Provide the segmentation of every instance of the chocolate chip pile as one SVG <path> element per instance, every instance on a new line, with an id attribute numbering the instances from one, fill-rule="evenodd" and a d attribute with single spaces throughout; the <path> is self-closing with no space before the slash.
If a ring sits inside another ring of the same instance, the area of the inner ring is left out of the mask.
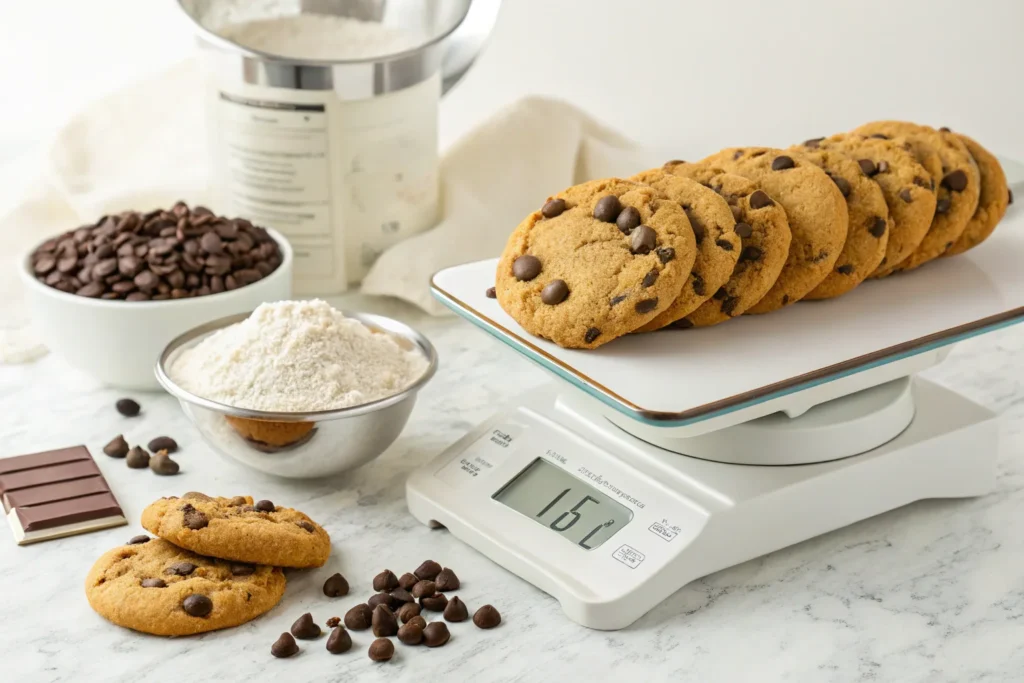
<path id="1" fill-rule="evenodd" d="M 459 596 L 449 598 L 444 594 L 460 589 L 461 583 L 454 571 L 427 559 L 415 571 L 405 573 L 400 577 L 387 568 L 373 578 L 372 585 L 375 592 L 366 602 L 355 605 L 346 612 L 343 619 L 335 616 L 326 620 L 326 626 L 332 630 L 326 641 L 326 650 L 332 654 L 348 652 L 354 645 L 349 631 L 370 630 L 376 638 L 368 648 L 369 659 L 378 662 L 388 661 L 394 656 L 395 648 L 390 638 L 395 636 L 404 646 L 424 645 L 431 648 L 444 646 L 451 638 L 447 623 L 457 623 L 469 620 L 469 609 Z M 271 647 L 271 655 L 281 658 L 291 657 L 301 651 L 295 639 L 312 640 L 321 637 L 322 631 L 310 613 L 305 613 L 294 622 L 289 632 L 281 634 Z M 471 619 L 479 629 L 493 629 L 501 623 L 501 616 L 497 609 L 488 604 L 478 608 Z M 323 584 L 323 595 L 333 598 L 349 595 L 349 582 L 339 573 L 334 573 Z M 427 621 L 422 611 L 441 613 L 444 621 Z"/>
<path id="2" fill-rule="evenodd" d="M 177 475 L 180 470 L 179 464 L 170 458 L 170 454 L 178 450 L 178 443 L 170 436 L 159 436 L 150 440 L 145 449 L 138 445 L 130 447 L 123 434 L 119 434 L 103 447 L 103 452 L 110 457 L 125 460 L 128 467 L 134 469 L 149 469 L 157 475 L 166 476 Z M 117 401 L 115 405 L 117 412 L 126 417 L 137 417 L 141 411 L 141 406 L 133 399 L 125 398 Z"/>
<path id="3" fill-rule="evenodd" d="M 203 296 L 233 290 L 253 283 L 272 273 L 282 262 L 281 250 L 267 232 L 244 219 L 218 216 L 205 207 L 190 208 L 182 201 L 167 210 L 158 209 L 145 213 L 133 211 L 102 217 L 94 224 L 86 225 L 47 241 L 37 248 L 31 258 L 33 272 L 39 281 L 65 292 L 85 297 L 129 301 L 153 301 Z"/>

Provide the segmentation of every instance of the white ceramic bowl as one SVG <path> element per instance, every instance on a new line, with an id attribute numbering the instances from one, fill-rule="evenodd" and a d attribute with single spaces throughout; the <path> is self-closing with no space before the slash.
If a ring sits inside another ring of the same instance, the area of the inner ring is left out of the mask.
<path id="1" fill-rule="evenodd" d="M 267 230 L 279 246 L 283 261 L 276 270 L 259 281 L 231 291 L 186 299 L 140 302 L 95 299 L 66 293 L 36 280 L 31 269 L 31 250 L 24 257 L 20 271 L 34 328 L 45 345 L 72 365 L 110 386 L 126 389 L 155 391 L 161 388 L 152 369 L 171 340 L 201 324 L 230 315 L 251 311 L 261 303 L 290 299 L 292 288 L 293 252 L 286 239 L 278 231 Z"/>

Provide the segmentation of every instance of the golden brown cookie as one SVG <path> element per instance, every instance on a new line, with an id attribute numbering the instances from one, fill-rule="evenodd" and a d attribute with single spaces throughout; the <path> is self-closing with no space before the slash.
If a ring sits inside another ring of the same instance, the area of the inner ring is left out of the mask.
<path id="1" fill-rule="evenodd" d="M 112 549 L 98 559 L 88 574 L 85 585 L 87 599 L 96 612 L 113 623 L 126 628 L 160 636 L 185 636 L 240 625 L 266 613 L 278 603 L 285 590 L 286 580 L 281 568 L 235 563 L 201 556 L 160 539 L 152 539 Z"/>
<path id="2" fill-rule="evenodd" d="M 943 255 L 953 255 L 961 253 L 978 245 L 988 237 L 1005 214 L 1010 200 L 1010 193 L 1005 174 L 997 158 L 973 139 L 961 134 L 956 134 L 965 145 L 975 161 L 980 173 L 980 192 L 978 206 L 960 237 Z"/>
<path id="3" fill-rule="evenodd" d="M 826 173 L 799 154 L 763 147 L 725 149 L 703 160 L 702 164 L 723 169 L 756 181 L 762 189 L 782 206 L 786 213 L 792 236 L 788 260 L 772 288 L 759 302 L 749 309 L 747 313 L 767 313 L 791 304 L 803 298 L 827 277 L 841 254 L 848 230 L 848 217 L 846 203 L 840 191 Z"/>
<path id="4" fill-rule="evenodd" d="M 695 181 L 666 173 L 662 168 L 648 170 L 634 176 L 630 179 L 651 186 L 663 196 L 680 204 L 686 213 L 694 233 L 697 247 L 696 258 L 688 281 L 680 294 L 670 306 L 651 321 L 638 328 L 637 332 L 648 332 L 660 329 L 688 315 L 705 302 L 729 280 L 740 256 L 741 240 L 734 230 L 735 219 L 729 206 L 719 194 Z"/>
<path id="5" fill-rule="evenodd" d="M 791 148 L 817 165 L 828 174 L 845 198 L 848 210 L 849 224 L 846 240 L 839 258 L 830 274 L 804 298 L 811 300 L 833 298 L 850 291 L 874 272 L 884 258 L 892 225 L 887 205 L 880 186 L 864 174 L 860 165 L 846 154 L 837 150 L 816 149 L 812 146 L 800 145 Z"/>
<path id="6" fill-rule="evenodd" d="M 892 223 L 885 256 L 872 277 L 909 257 L 921 242 L 928 231 L 934 216 L 936 201 L 932 180 L 928 172 L 916 159 L 910 149 L 910 142 L 902 138 L 884 139 L 852 134 L 838 134 L 825 138 L 818 138 L 806 141 L 804 145 L 826 150 L 838 150 L 850 155 L 882 190 Z"/>
<path id="7" fill-rule="evenodd" d="M 880 121 L 866 124 L 856 129 L 855 133 L 893 138 L 902 136 L 911 142 L 919 161 L 935 175 L 935 168 L 929 168 L 928 153 L 935 154 L 939 160 L 935 189 L 937 196 L 935 215 L 927 233 L 913 253 L 901 263 L 883 268 L 878 275 L 913 269 L 941 255 L 959 239 L 977 208 L 980 192 L 980 173 L 965 144 L 954 134 L 941 132 L 927 126 L 897 121 Z"/>
<path id="8" fill-rule="evenodd" d="M 254 505 L 252 497 L 214 498 L 201 493 L 189 492 L 180 498 L 174 497 L 159 499 L 143 510 L 142 524 L 147 530 L 181 547 L 203 555 L 229 560 L 282 567 L 319 567 L 325 563 L 330 553 L 330 538 L 326 531 L 304 514 L 294 509 L 275 506 L 271 501 L 261 500 Z"/>
<path id="9" fill-rule="evenodd" d="M 566 348 L 595 348 L 644 325 L 670 306 L 685 286 L 696 256 L 695 237 L 685 213 L 678 203 L 663 198 L 651 187 L 615 178 L 589 182 L 569 188 L 548 200 L 541 209 L 530 214 L 512 233 L 499 261 L 496 274 L 496 296 L 502 308 L 526 330 Z"/>

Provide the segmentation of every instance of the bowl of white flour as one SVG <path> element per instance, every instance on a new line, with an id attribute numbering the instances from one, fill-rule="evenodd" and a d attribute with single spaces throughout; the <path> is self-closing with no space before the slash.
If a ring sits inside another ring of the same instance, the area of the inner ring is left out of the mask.
<path id="1" fill-rule="evenodd" d="M 305 478 L 329 476 L 360 466 L 385 451 L 402 431 L 412 410 L 418 392 L 434 374 L 437 364 L 436 351 L 425 337 L 397 320 L 375 315 L 338 311 L 322 300 L 265 303 L 249 314 L 228 317 L 197 327 L 168 344 L 156 367 L 157 380 L 174 396 L 207 442 L 222 455 L 255 469 L 282 477 Z"/>

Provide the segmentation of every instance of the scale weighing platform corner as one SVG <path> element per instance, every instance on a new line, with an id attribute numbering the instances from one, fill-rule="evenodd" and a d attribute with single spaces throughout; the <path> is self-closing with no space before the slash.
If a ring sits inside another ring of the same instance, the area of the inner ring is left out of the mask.
<path id="1" fill-rule="evenodd" d="M 525 333 L 484 291 L 493 284 L 495 260 L 449 268 L 434 276 L 434 294 L 457 313 L 564 381 L 519 398 L 416 472 L 406 484 L 411 514 L 426 524 L 443 527 L 502 566 L 555 597 L 571 620 L 599 630 L 626 627 L 691 580 L 923 498 L 977 496 L 992 490 L 999 435 L 994 413 L 953 392 L 913 375 L 943 360 L 950 344 L 1024 320 L 1024 212 L 1012 211 L 986 243 L 966 254 L 934 263 L 910 274 L 867 283 L 837 300 L 800 304 L 768 316 L 747 316 L 717 327 L 629 336 L 592 351 L 565 350 Z"/>

